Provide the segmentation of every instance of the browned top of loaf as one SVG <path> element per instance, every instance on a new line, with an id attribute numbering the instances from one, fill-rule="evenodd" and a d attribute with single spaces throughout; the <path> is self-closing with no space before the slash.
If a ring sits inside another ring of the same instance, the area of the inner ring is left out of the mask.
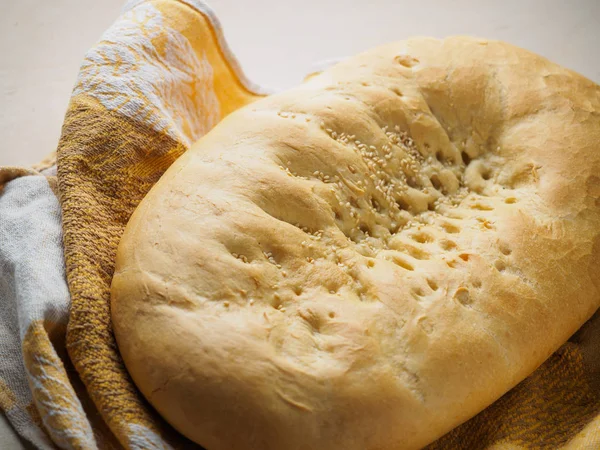
<path id="1" fill-rule="evenodd" d="M 421 447 L 481 410 L 529 374 L 598 308 L 600 299 L 600 89 L 596 84 L 543 58 L 504 43 L 466 38 L 418 39 L 387 45 L 351 58 L 290 91 L 261 100 L 230 115 L 177 162 L 156 185 L 134 214 L 121 242 L 113 286 L 113 322 L 120 350 L 135 382 L 158 411 L 181 432 L 210 450 L 255 449 L 397 449 Z"/>

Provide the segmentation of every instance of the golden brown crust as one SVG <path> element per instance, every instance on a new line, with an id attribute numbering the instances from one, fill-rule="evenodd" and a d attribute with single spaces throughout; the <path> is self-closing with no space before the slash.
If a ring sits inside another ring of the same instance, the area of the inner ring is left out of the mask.
<path id="1" fill-rule="evenodd" d="M 600 88 L 592 82 L 531 53 L 503 43 L 459 37 L 444 40 L 416 39 L 380 47 L 337 65 L 292 90 L 261 100 L 230 115 L 171 167 L 134 213 L 120 244 L 112 292 L 112 316 L 119 347 L 131 375 L 143 394 L 174 427 L 208 449 L 406 449 L 422 447 L 484 408 L 529 374 L 600 306 Z"/>

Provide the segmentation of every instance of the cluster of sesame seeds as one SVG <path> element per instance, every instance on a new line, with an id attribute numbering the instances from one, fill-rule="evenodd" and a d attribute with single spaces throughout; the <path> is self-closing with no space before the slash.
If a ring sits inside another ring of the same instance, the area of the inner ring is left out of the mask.
<path id="1" fill-rule="evenodd" d="M 387 137 L 389 143 L 393 146 L 397 146 L 402 147 L 405 152 L 405 156 L 401 159 L 400 164 L 405 174 L 415 177 L 414 176 L 419 173 L 424 158 L 418 150 L 412 138 L 405 132 L 400 130 L 399 126 L 395 125 L 393 131 L 389 131 L 385 126 L 383 130 Z"/>
<path id="2" fill-rule="evenodd" d="M 304 247 L 308 247 L 309 249 L 313 247 L 313 244 L 308 242 L 305 240 L 306 241 L 302 241 L 301 244 Z"/>
<path id="3" fill-rule="evenodd" d="M 291 162 L 279 166 L 288 176 L 306 180 L 316 180 L 329 185 L 327 188 L 336 199 L 341 210 L 336 210 L 336 217 L 340 220 L 340 215 L 346 219 L 339 223 L 348 239 L 356 244 L 356 249 L 365 256 L 373 257 L 383 248 L 387 248 L 389 239 L 400 231 L 435 225 L 440 213 L 437 208 L 456 208 L 467 193 L 467 189 L 459 188 L 459 192 L 450 196 L 437 194 L 433 189 L 439 190 L 439 185 L 429 188 L 428 172 L 423 173 L 422 165 L 443 167 L 445 160 L 436 154 L 423 156 L 410 136 L 397 125 L 382 128 L 385 138 L 378 142 L 362 142 L 356 135 L 332 130 L 322 120 L 319 125 L 333 140 L 353 151 L 359 158 L 342 168 L 332 168 L 299 174 L 293 172 Z M 304 259 L 311 264 L 318 258 L 324 257 L 329 259 L 348 275 L 348 283 L 352 284 L 351 268 L 347 266 L 334 248 L 328 245 L 325 255 L 319 256 L 312 250 L 329 242 L 322 230 L 313 230 L 299 224 L 293 224 L 307 235 L 301 246 L 309 250 Z M 421 211 L 422 193 L 428 196 L 429 210 Z M 282 269 L 270 252 L 264 252 L 268 262 Z M 295 118 L 296 114 L 280 111 L 279 116 L 285 118 Z M 389 229 L 390 233 L 382 233 L 381 226 Z M 288 277 L 286 270 L 281 270 L 281 276 Z M 286 310 L 280 304 L 278 309 Z"/>
<path id="4" fill-rule="evenodd" d="M 285 171 L 287 175 L 291 177 L 295 177 L 303 180 L 307 180 L 310 178 L 303 176 L 299 175 L 296 173 L 290 170 L 289 167 L 285 167 L 281 165 L 279 165 L 279 168 L 284 171 Z M 288 165 L 290 164 L 288 161 Z"/>
<path id="5" fill-rule="evenodd" d="M 312 233 L 311 234 L 311 239 L 317 240 L 321 240 L 321 239 L 323 236 L 324 230 L 318 230 Z"/>
<path id="6" fill-rule="evenodd" d="M 384 126 L 382 129 L 392 144 L 397 145 L 401 143 L 405 148 L 409 149 L 414 156 L 418 158 L 422 157 L 416 148 L 413 139 L 409 136 L 407 132 L 401 130 L 399 126 L 395 125 L 393 131 L 388 131 L 389 126 Z"/>
<path id="7" fill-rule="evenodd" d="M 333 250 L 331 254 L 332 257 L 334 262 L 336 262 L 337 266 L 345 272 L 347 273 L 349 271 L 349 267 L 343 262 L 342 257 L 337 253 L 337 249 L 334 245 L 332 250 Z"/>
<path id="8" fill-rule="evenodd" d="M 298 228 L 304 232 L 304 233 L 308 234 L 310 239 L 320 241 L 323 236 L 324 232 L 325 231 L 321 229 L 313 231 L 309 228 L 298 223 L 295 223 L 294 226 Z M 310 247 L 310 244 L 303 240 L 302 245 L 304 246 L 309 245 Z"/>
<path id="9" fill-rule="evenodd" d="M 313 177 L 324 183 L 336 183 L 340 185 L 340 188 L 342 185 L 341 180 L 339 176 L 337 175 L 332 176 L 324 174 L 322 171 L 314 171 L 312 175 L 313 175 Z"/>
<path id="10" fill-rule="evenodd" d="M 232 253 L 232 255 L 233 257 L 238 259 L 245 263 L 249 263 L 249 261 L 245 255 L 238 254 L 236 253 Z"/>
<path id="11" fill-rule="evenodd" d="M 372 202 L 372 213 L 389 215 L 396 222 L 406 222 L 398 215 L 401 210 L 406 209 L 403 202 L 397 203 L 396 198 L 403 198 L 407 190 L 407 174 L 414 179 L 420 168 L 420 162 L 423 158 L 411 138 L 396 125 L 393 130 L 389 130 L 387 126 L 382 129 L 388 140 L 379 148 L 374 145 L 361 142 L 356 136 L 344 133 L 339 133 L 330 128 L 326 128 L 322 123 L 322 128 L 328 133 L 330 137 L 340 143 L 351 147 L 359 154 L 367 169 L 365 176 L 366 183 L 362 180 L 356 180 L 354 184 L 363 190 L 368 190 L 369 185 L 379 193 L 378 198 Z M 335 193 L 338 202 L 348 211 L 348 215 L 354 219 L 355 225 L 350 231 L 351 236 L 360 234 L 358 225 L 361 218 L 361 208 L 356 208 L 339 194 Z M 312 174 L 318 179 L 324 182 L 331 182 L 331 177 L 326 177 L 321 171 L 316 171 Z M 349 165 L 348 170 L 353 174 L 360 172 L 354 165 Z M 398 159 L 401 170 L 395 168 L 396 164 L 391 163 Z M 362 234 L 368 238 L 368 231 Z"/>
<path id="12" fill-rule="evenodd" d="M 441 196 L 436 199 L 433 203 L 436 209 L 441 208 L 439 207 L 457 208 L 460 203 L 469 195 L 469 191 L 466 187 L 462 186 L 450 197 L 448 196 Z"/>
<path id="13" fill-rule="evenodd" d="M 339 133 L 339 134 L 331 129 L 332 128 L 326 128 L 325 131 L 335 140 L 343 144 L 350 144 L 355 140 L 356 136 L 354 135 L 349 135 L 343 132 Z M 354 141 L 357 142 L 359 141 Z"/>
<path id="14" fill-rule="evenodd" d="M 283 118 L 292 118 L 292 119 L 296 118 L 296 114 L 294 113 L 287 112 L 283 111 L 279 111 L 278 113 L 277 111 L 278 116 L 279 116 Z"/>
<path id="15" fill-rule="evenodd" d="M 324 187 L 338 202 L 340 209 L 336 209 L 336 218 L 344 217 L 339 223 L 354 250 L 372 260 L 384 248 L 389 248 L 388 241 L 393 247 L 394 234 L 411 229 L 410 235 L 439 226 L 444 217 L 453 218 L 451 209 L 459 207 L 470 191 L 462 184 L 460 172 L 464 167 L 448 167 L 455 164 L 452 159 L 429 155 L 422 156 L 411 137 L 398 126 L 382 128 L 385 138 L 378 142 L 363 142 L 354 135 L 335 131 L 321 122 L 321 127 L 335 140 L 360 157 L 343 167 L 301 172 L 304 177 L 293 172 L 291 163 L 284 159 L 279 167 L 289 176 L 305 180 L 317 180 L 328 185 Z M 296 223 L 296 227 L 306 233 L 302 238 L 304 258 L 309 264 L 315 263 L 315 259 L 326 258 L 345 273 L 343 283 L 352 286 L 362 301 L 371 296 L 357 278 L 361 259 L 345 258 L 346 253 L 340 252 L 333 242 L 332 230 L 314 230 Z M 452 184 L 452 195 L 440 188 L 440 183 L 447 181 L 448 173 L 431 172 L 432 168 L 453 171 L 459 181 L 459 187 L 456 193 Z M 285 278 L 288 274 L 276 260 L 271 252 L 263 252 L 269 263 L 280 269 L 279 274 Z M 279 302 L 279 297 L 275 293 L 273 307 L 282 312 L 286 311 L 285 305 Z M 291 272 L 292 279 L 278 279 L 282 286 L 289 288 L 296 274 Z M 478 218 L 481 227 L 491 229 L 494 224 L 485 219 Z M 426 199 L 430 209 L 422 212 L 423 194 L 427 195 Z M 294 118 L 295 114 L 283 112 L 279 116 L 286 118 Z M 248 262 L 246 256 L 232 254 L 243 262 Z M 436 176 L 436 183 L 429 184 L 430 177 Z M 294 309 L 293 303 L 286 300 L 290 309 Z M 254 299 L 248 299 L 249 306 L 254 304 Z M 383 229 L 382 225 L 390 230 L 390 235 Z M 279 289 L 276 284 L 270 287 L 274 290 Z M 337 292 L 326 287 L 330 294 Z M 423 171 L 422 165 L 430 166 Z M 462 213 L 460 208 L 453 213 Z"/>
<path id="16" fill-rule="evenodd" d="M 272 252 L 263 252 L 264 256 L 266 257 L 269 262 L 278 268 L 281 269 L 282 267 L 281 265 L 277 263 L 272 254 Z"/>

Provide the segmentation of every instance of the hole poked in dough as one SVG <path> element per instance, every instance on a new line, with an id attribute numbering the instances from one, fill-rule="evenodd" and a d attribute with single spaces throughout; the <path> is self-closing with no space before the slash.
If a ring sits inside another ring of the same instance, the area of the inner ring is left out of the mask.
<path id="1" fill-rule="evenodd" d="M 398 255 L 394 255 L 391 259 L 393 263 L 402 268 L 409 271 L 414 271 L 414 269 L 413 265 Z"/>
<path id="2" fill-rule="evenodd" d="M 413 240 L 417 242 L 422 244 L 424 243 L 428 243 L 433 242 L 434 239 L 433 236 L 425 232 L 419 231 L 421 232 L 414 233 L 411 237 Z"/>
<path id="3" fill-rule="evenodd" d="M 492 211 L 495 209 L 491 206 L 487 205 L 480 202 L 478 202 L 471 205 L 470 206 L 471 209 L 483 211 Z"/>
<path id="4" fill-rule="evenodd" d="M 443 185 L 438 175 L 436 174 L 435 174 L 430 177 L 430 181 L 432 185 L 436 190 L 442 192 L 443 194 L 445 190 Z"/>
<path id="5" fill-rule="evenodd" d="M 405 211 L 409 211 L 410 207 L 410 206 L 404 199 L 400 198 L 395 201 L 398 208 L 399 209 Z"/>
<path id="6" fill-rule="evenodd" d="M 499 248 L 502 254 L 507 256 L 511 254 L 512 252 L 512 251 L 509 246 L 505 242 L 501 242 L 499 245 Z"/>
<path id="7" fill-rule="evenodd" d="M 441 242 L 440 240 L 440 245 L 443 250 L 449 251 L 454 249 L 458 246 L 457 245 L 454 241 L 450 240 L 442 240 Z"/>
<path id="8" fill-rule="evenodd" d="M 424 296 L 425 294 L 422 288 L 418 287 L 416 288 L 414 288 L 413 291 L 414 294 L 420 297 Z"/>
<path id="9" fill-rule="evenodd" d="M 403 54 L 399 54 L 401 55 L 396 55 L 394 59 L 397 63 L 403 66 L 403 67 L 410 68 L 414 67 L 415 65 L 419 63 L 419 60 L 409 55 Z"/>
<path id="10" fill-rule="evenodd" d="M 454 299 L 459 303 L 464 306 L 469 306 L 472 302 L 472 298 L 470 294 L 468 289 L 465 287 L 459 287 L 455 293 L 454 295 Z"/>
<path id="11" fill-rule="evenodd" d="M 471 160 L 471 159 L 467 152 L 466 151 L 462 151 L 461 153 L 461 157 L 463 162 L 465 166 L 468 166 L 470 164 Z"/>
<path id="12" fill-rule="evenodd" d="M 427 281 L 428 286 L 429 286 L 432 291 L 437 291 L 439 287 L 437 282 L 435 280 L 428 278 Z"/>
<path id="13" fill-rule="evenodd" d="M 496 269 L 500 272 L 503 272 L 506 268 L 506 263 L 502 260 L 499 259 L 495 261 L 494 265 Z"/>
<path id="14" fill-rule="evenodd" d="M 458 233 L 460 232 L 460 228 L 457 226 L 451 223 L 447 222 L 442 222 L 441 226 L 447 233 L 452 234 Z"/>

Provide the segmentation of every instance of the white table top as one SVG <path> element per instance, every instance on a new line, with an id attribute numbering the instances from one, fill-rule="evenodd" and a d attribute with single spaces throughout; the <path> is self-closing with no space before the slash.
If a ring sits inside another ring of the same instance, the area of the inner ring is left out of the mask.
<path id="1" fill-rule="evenodd" d="M 600 59 L 597 54 L 600 41 L 600 0 L 418 0 L 373 0 L 360 2 L 349 0 L 306 0 L 299 2 L 276 0 L 208 0 L 224 25 L 226 37 L 250 78 L 261 84 L 276 87 L 287 87 L 299 82 L 315 61 L 351 55 L 379 44 L 416 35 L 445 36 L 455 34 L 469 34 L 505 40 L 539 53 L 600 83 Z M 26 165 L 36 162 L 56 148 L 62 121 L 79 66 L 85 52 L 117 16 L 125 0 L 54 0 L 50 1 L 20 0 L 0 0 L 0 165 Z"/>

